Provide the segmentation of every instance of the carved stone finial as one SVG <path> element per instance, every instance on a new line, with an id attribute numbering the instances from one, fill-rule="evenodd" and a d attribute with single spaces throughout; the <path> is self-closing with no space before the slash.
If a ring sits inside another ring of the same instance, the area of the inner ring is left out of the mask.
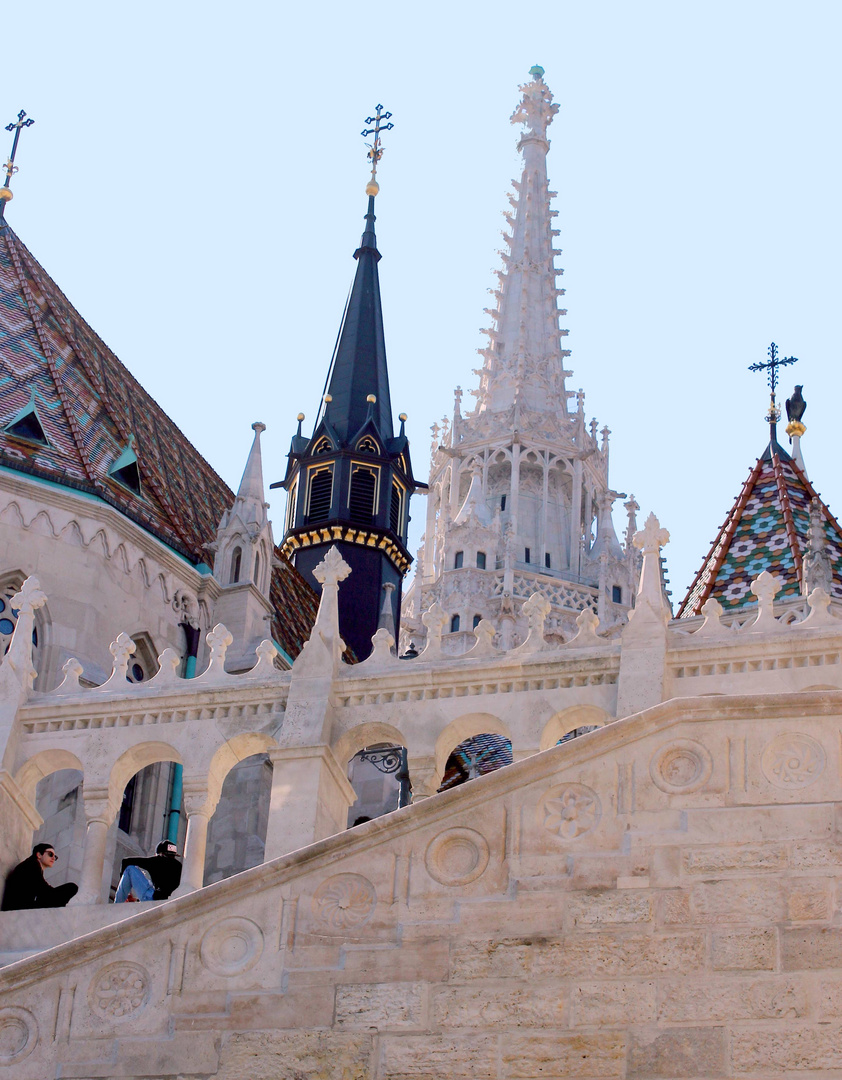
<path id="1" fill-rule="evenodd" d="M 767 571 L 763 571 L 751 582 L 750 591 L 758 598 L 758 614 L 750 629 L 754 631 L 761 631 L 780 628 L 774 616 L 774 598 L 780 590 L 780 582 L 776 576 Z"/>
<path id="2" fill-rule="evenodd" d="M 62 667 L 64 678 L 62 682 L 53 693 L 59 695 L 75 693 L 81 691 L 79 681 L 83 673 L 83 667 L 77 658 L 69 658 Z"/>
<path id="3" fill-rule="evenodd" d="M 19 612 L 18 618 L 23 614 L 31 614 L 47 602 L 47 595 L 41 590 L 39 581 L 34 575 L 26 578 L 18 592 L 10 598 L 9 605 Z"/>
<path id="4" fill-rule="evenodd" d="M 255 650 L 257 658 L 257 663 L 247 675 L 261 677 L 276 673 L 275 658 L 279 655 L 279 651 L 273 642 L 269 639 L 264 639 L 257 646 Z"/>
<path id="5" fill-rule="evenodd" d="M 421 620 L 427 630 L 427 639 L 425 648 L 420 655 L 425 660 L 436 658 L 441 655 L 441 642 L 445 627 L 449 621 L 449 615 L 439 603 L 435 603 L 427 611 L 422 613 Z"/>
<path id="6" fill-rule="evenodd" d="M 586 607 L 577 617 L 576 621 L 579 631 L 567 645 L 576 647 L 589 646 L 597 644 L 604 644 L 604 641 L 597 636 L 596 631 L 600 623 L 598 616 L 590 609 Z"/>
<path id="7" fill-rule="evenodd" d="M 109 647 L 113 659 L 111 680 L 125 679 L 127 671 L 129 658 L 136 650 L 135 642 L 126 633 L 121 632 L 116 639 Z"/>
<path id="8" fill-rule="evenodd" d="M 653 552 L 657 553 L 661 547 L 665 546 L 669 542 L 670 534 L 665 528 L 661 528 L 660 523 L 654 513 L 650 512 L 642 529 L 635 534 L 633 540 L 634 546 L 642 550 L 644 555 Z"/>
<path id="9" fill-rule="evenodd" d="M 328 551 L 323 560 L 313 569 L 313 575 L 323 587 L 335 585 L 346 579 L 351 572 L 351 568 L 342 557 L 337 547 L 333 546 Z"/>
<path id="10" fill-rule="evenodd" d="M 807 602 L 810 608 L 810 614 L 797 626 L 806 628 L 823 627 L 838 622 L 828 609 L 832 598 L 824 589 L 817 587 L 811 591 L 807 598 Z"/>
<path id="11" fill-rule="evenodd" d="M 802 560 L 802 591 L 805 596 L 818 588 L 830 595 L 832 591 L 833 577 L 833 568 L 831 556 L 828 547 L 824 524 L 824 519 L 819 500 L 815 498 L 811 500 L 809 540 Z"/>
<path id="12" fill-rule="evenodd" d="M 543 79 L 543 70 L 540 75 L 534 75 L 532 81 L 519 87 L 523 96 L 511 117 L 511 123 L 515 124 L 519 123 L 527 126 L 528 130 L 527 134 L 537 135 L 545 139 L 548 127 L 560 107 L 553 103 L 553 96 Z M 538 71 L 537 67 L 532 71 Z"/>
<path id="13" fill-rule="evenodd" d="M 473 630 L 477 642 L 464 656 L 472 659 L 478 657 L 497 655 L 499 651 L 494 647 L 493 640 L 496 634 L 496 628 L 490 620 L 482 619 Z"/>
<path id="14" fill-rule="evenodd" d="M 385 628 L 381 626 L 372 637 L 372 650 L 370 654 L 360 667 L 368 666 L 370 667 L 394 664 L 398 662 L 393 653 L 395 642 L 393 635 Z"/>
<path id="15" fill-rule="evenodd" d="M 177 651 L 169 647 L 164 649 L 158 657 L 159 670 L 150 682 L 154 682 L 156 686 L 173 684 L 179 681 L 177 670 L 181 663 L 181 658 Z"/>
<path id="16" fill-rule="evenodd" d="M 706 617 L 701 627 L 696 631 L 694 636 L 720 636 L 725 628 L 721 622 L 721 616 L 724 610 L 722 606 L 712 595 L 702 606 L 701 613 Z"/>
<path id="17" fill-rule="evenodd" d="M 224 664 L 228 648 L 233 642 L 233 636 L 222 623 L 217 623 L 206 636 L 206 641 L 210 649 L 210 657 L 207 671 L 224 671 Z"/>

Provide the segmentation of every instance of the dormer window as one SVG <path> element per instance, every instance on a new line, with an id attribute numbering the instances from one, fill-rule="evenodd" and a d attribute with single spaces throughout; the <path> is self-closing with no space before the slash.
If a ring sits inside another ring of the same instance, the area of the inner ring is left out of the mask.
<path id="1" fill-rule="evenodd" d="M 134 450 L 134 435 L 130 435 L 127 445 L 109 470 L 109 476 L 136 495 L 140 495 L 140 476 L 137 457 Z"/>
<path id="2" fill-rule="evenodd" d="M 22 409 L 4 426 L 3 431 L 8 435 L 27 442 L 37 443 L 45 446 L 49 445 L 36 405 L 34 390 L 28 404 Z"/>
<path id="3" fill-rule="evenodd" d="M 362 453 L 367 453 L 379 455 L 380 449 L 374 438 L 369 435 L 366 435 L 361 439 L 357 445 L 357 452 Z"/>

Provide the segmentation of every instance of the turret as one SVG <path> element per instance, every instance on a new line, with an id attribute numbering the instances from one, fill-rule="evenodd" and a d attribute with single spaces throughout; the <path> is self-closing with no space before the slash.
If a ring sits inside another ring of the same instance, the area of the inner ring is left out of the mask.
<path id="1" fill-rule="evenodd" d="M 421 485 L 413 479 L 403 413 L 398 434 L 394 435 L 378 273 L 379 254 L 375 232 L 376 167 L 382 153 L 379 135 L 393 126 L 380 123 L 391 115 L 378 106 L 371 131 L 375 138 L 369 154 L 373 174 L 366 188 L 368 199 L 364 233 L 354 256 L 358 265 L 313 433 L 309 439 L 301 434 L 302 414 L 289 452 L 287 473 L 281 484 L 289 494 L 282 550 L 317 591 L 322 589 L 313 572 L 331 546 L 336 546 L 352 571 L 339 596 L 339 623 L 341 636 L 361 661 L 371 652 L 371 638 L 383 621 L 384 595 L 391 603 L 395 628 L 399 625 L 402 580 L 412 561 L 406 546 L 409 497 Z"/>
<path id="2" fill-rule="evenodd" d="M 254 439 L 234 503 L 221 517 L 215 543 L 209 546 L 214 553 L 214 576 L 222 588 L 214 609 L 214 621 L 223 623 L 233 634 L 235 645 L 226 658 L 226 669 L 232 671 L 247 670 L 254 666 L 254 649 L 264 639 L 271 636 L 270 622 L 272 611 L 270 592 L 274 546 L 271 523 L 267 517 L 268 504 L 265 500 L 260 437 L 265 428 L 264 424 L 257 422 L 252 425 Z"/>

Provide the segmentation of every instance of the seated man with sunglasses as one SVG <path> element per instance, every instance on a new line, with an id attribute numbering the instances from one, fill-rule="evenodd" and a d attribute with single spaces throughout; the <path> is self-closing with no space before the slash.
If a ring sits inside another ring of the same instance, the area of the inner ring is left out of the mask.
<path id="1" fill-rule="evenodd" d="M 75 883 L 70 882 L 54 887 L 47 883 L 44 877 L 44 871 L 53 868 L 58 857 L 52 844 L 40 843 L 35 845 L 30 856 L 12 869 L 6 880 L 1 909 L 12 910 L 64 907 L 79 889 Z"/>

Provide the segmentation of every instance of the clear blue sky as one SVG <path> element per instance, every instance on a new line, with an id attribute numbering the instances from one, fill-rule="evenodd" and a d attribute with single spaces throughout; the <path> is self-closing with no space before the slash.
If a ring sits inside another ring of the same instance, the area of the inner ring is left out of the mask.
<path id="1" fill-rule="evenodd" d="M 426 476 L 432 423 L 451 409 L 453 386 L 472 387 L 508 186 L 519 167 L 510 115 L 531 64 L 541 63 L 561 109 L 551 129 L 550 175 L 559 214 L 573 388 L 584 387 L 587 412 L 612 429 L 612 484 L 656 512 L 673 537 L 666 551 L 675 597 L 680 597 L 765 441 L 765 383 L 745 370 L 773 341 L 801 362 L 784 376 L 784 389 L 803 381 L 808 432 L 802 443 L 809 473 L 834 509 L 841 489 L 835 440 L 840 396 L 838 312 L 840 289 L 840 3 L 721 2 L 429 3 L 422 6 L 244 3 L 49 4 L 16 17 L 3 64 L 2 124 L 24 107 L 37 122 L 22 138 L 9 221 L 75 305 L 232 486 L 239 480 L 255 419 L 264 420 L 267 482 L 280 478 L 298 410 L 314 418 L 362 230 L 366 171 L 361 127 L 379 100 L 395 114 L 379 178 L 378 235 L 394 412 L 407 411 L 416 473 Z M 284 504 L 275 497 L 272 516 L 280 534 Z"/>

